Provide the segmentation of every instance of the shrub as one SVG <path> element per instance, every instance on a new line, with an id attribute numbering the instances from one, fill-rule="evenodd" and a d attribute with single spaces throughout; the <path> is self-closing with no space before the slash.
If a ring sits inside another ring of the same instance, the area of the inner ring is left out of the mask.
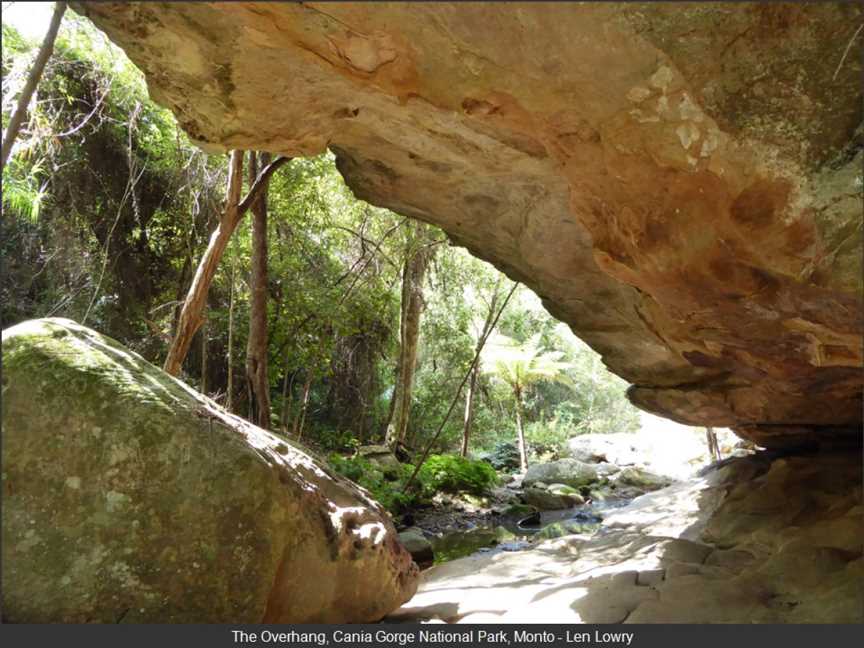
<path id="1" fill-rule="evenodd" d="M 401 493 L 402 486 L 414 468 L 409 465 L 402 465 L 401 474 L 397 481 L 388 481 L 380 470 L 372 463 L 360 457 L 344 457 L 333 452 L 328 458 L 328 462 L 335 472 L 349 479 L 368 491 L 370 495 L 390 512 L 396 514 L 400 513 L 417 502 L 418 495 L 409 492 L 405 494 Z"/>
<path id="2" fill-rule="evenodd" d="M 518 468 L 520 463 L 518 448 L 514 442 L 504 441 L 495 444 L 491 451 L 478 454 L 478 459 L 487 462 L 496 470 L 514 470 Z"/>
<path id="3" fill-rule="evenodd" d="M 440 491 L 452 493 L 466 492 L 479 495 L 487 491 L 497 483 L 497 474 L 492 466 L 484 461 L 472 460 L 455 455 L 430 455 L 419 472 L 419 478 L 425 494 L 432 495 Z"/>

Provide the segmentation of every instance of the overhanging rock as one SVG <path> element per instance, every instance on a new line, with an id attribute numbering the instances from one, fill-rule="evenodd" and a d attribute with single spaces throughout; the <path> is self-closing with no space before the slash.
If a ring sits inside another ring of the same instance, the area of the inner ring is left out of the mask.
<path id="1" fill-rule="evenodd" d="M 471 4 L 71 3 L 116 42 L 145 73 L 153 99 L 170 108 L 191 137 L 210 150 L 244 148 L 313 156 L 329 146 L 354 193 L 375 204 L 441 226 L 453 240 L 537 291 L 547 308 L 601 354 L 609 368 L 634 384 L 629 397 L 641 407 L 687 424 L 729 426 L 765 445 L 785 445 L 826 438 L 858 438 L 862 411 L 861 36 L 854 38 L 864 16 L 858 4 Z"/>

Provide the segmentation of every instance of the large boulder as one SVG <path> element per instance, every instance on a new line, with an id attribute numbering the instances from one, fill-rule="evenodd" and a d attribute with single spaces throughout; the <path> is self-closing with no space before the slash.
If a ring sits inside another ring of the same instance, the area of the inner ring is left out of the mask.
<path id="1" fill-rule="evenodd" d="M 522 494 L 522 498 L 525 503 L 542 511 L 569 509 L 585 501 L 578 494 L 574 495 L 563 493 L 555 493 L 539 488 L 526 488 Z"/>
<path id="2" fill-rule="evenodd" d="M 359 447 L 357 451 L 357 455 L 373 464 L 377 468 L 386 476 L 390 478 L 396 478 L 401 474 L 402 465 L 389 447 L 382 445 L 368 445 Z"/>
<path id="3" fill-rule="evenodd" d="M 637 434 L 625 433 L 602 434 L 594 433 L 580 435 L 570 438 L 562 451 L 568 457 L 588 463 L 609 463 L 620 466 L 630 465 L 646 460 L 646 454 L 640 444 L 642 440 Z"/>
<path id="4" fill-rule="evenodd" d="M 579 435 L 569 439 L 561 453 L 566 456 L 590 462 L 601 461 L 592 464 L 599 473 L 606 475 L 617 471 L 613 467 L 636 466 L 656 475 L 678 480 L 688 478 L 697 469 L 714 461 L 708 446 L 705 428 L 686 426 L 642 412 L 640 418 L 640 428 L 632 433 L 592 434 Z M 715 432 L 724 457 L 732 453 L 734 441 L 739 440 L 730 430 L 717 428 Z"/>
<path id="5" fill-rule="evenodd" d="M 16 622 L 152 622 L 237 623 L 372 622 L 412 597 L 417 584 L 418 570 L 400 543 L 385 511 L 365 491 L 335 474 L 305 451 L 231 414 L 114 341 L 67 319 L 27 321 L 3 332 L 2 486 L 3 490 L 2 562 L 2 605 L 4 620 Z"/>
<path id="6" fill-rule="evenodd" d="M 590 484 L 598 479 L 597 472 L 592 465 L 570 458 L 541 464 L 536 464 L 529 467 L 522 481 L 522 487 L 529 487 L 540 482 L 546 484 L 564 484 L 576 488 Z"/>
<path id="7" fill-rule="evenodd" d="M 189 136 L 211 151 L 255 149 L 307 157 L 332 149 L 340 170 L 356 196 L 443 228 L 453 242 L 492 263 L 539 294 L 547 308 L 603 356 L 605 365 L 634 385 L 628 395 L 639 406 L 692 425 L 730 426 L 762 445 L 787 445 L 840 436 L 858 438 L 862 416 L 862 237 L 861 218 L 862 110 L 861 3 L 573 3 L 508 5 L 496 3 L 74 3 L 144 71 L 152 98 L 173 111 Z"/>
<path id="8" fill-rule="evenodd" d="M 613 483 L 634 488 L 644 492 L 648 492 L 661 489 L 670 485 L 671 481 L 663 476 L 657 475 L 642 468 L 632 466 L 623 469 L 619 473 L 615 475 Z"/>
<path id="9" fill-rule="evenodd" d="M 417 527 L 411 527 L 399 533 L 398 536 L 400 542 L 411 555 L 414 561 L 421 567 L 427 566 L 432 564 L 434 560 L 434 553 L 432 545 L 423 532 L 423 530 Z"/>

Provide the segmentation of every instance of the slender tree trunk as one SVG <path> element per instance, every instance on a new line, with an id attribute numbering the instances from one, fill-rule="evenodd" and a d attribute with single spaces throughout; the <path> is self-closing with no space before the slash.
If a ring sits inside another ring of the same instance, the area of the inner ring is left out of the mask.
<path id="1" fill-rule="evenodd" d="M 201 341 L 201 387 L 200 392 L 206 396 L 207 391 L 207 369 L 208 359 L 207 355 L 208 347 L 207 319 L 205 313 L 203 323 L 200 329 Z"/>
<path id="2" fill-rule="evenodd" d="M 292 377 L 291 382 L 293 386 L 293 372 L 289 372 L 286 367 L 284 371 L 281 394 L 282 394 L 282 407 L 280 415 L 280 428 L 284 434 L 287 430 L 288 414 L 291 408 L 291 404 L 293 400 L 293 393 L 289 388 L 289 373 Z"/>
<path id="3" fill-rule="evenodd" d="M 202 323 L 202 315 L 211 283 L 232 234 L 240 220 L 238 207 L 242 186 L 242 171 L 244 151 L 232 151 L 228 177 L 228 185 L 225 210 L 218 226 L 212 235 L 193 279 L 182 308 L 176 332 L 163 367 L 166 372 L 176 376 L 179 372 L 195 333 Z"/>
<path id="4" fill-rule="evenodd" d="M 264 429 L 270 429 L 270 403 L 268 367 L 267 297 L 268 281 L 267 256 L 267 186 L 265 185 L 252 205 L 252 236 L 250 324 L 247 348 L 246 371 L 251 388 L 254 422 Z M 249 176 L 251 186 L 258 174 L 258 161 L 254 152 L 250 152 Z M 269 154 L 259 152 L 258 156 L 262 166 L 266 166 L 270 160 Z"/>
<path id="5" fill-rule="evenodd" d="M 520 457 L 520 471 L 524 474 L 528 468 L 527 451 L 523 420 L 522 399 L 521 390 L 517 389 L 514 392 L 516 404 L 515 408 L 516 416 L 518 444 L 518 448 Z"/>
<path id="6" fill-rule="evenodd" d="M 478 355 L 478 359 L 474 366 L 468 387 L 463 425 L 462 441 L 460 453 L 462 457 L 467 457 L 469 445 L 471 426 L 473 421 L 474 407 L 474 402 L 481 361 Z M 495 315 L 500 286 L 503 280 L 503 275 L 499 275 L 494 288 L 486 318 L 475 349 L 475 354 L 479 354 L 481 347 L 481 341 L 488 337 L 491 332 L 492 323 Z"/>
<path id="7" fill-rule="evenodd" d="M 471 373 L 466 394 L 466 401 L 460 455 L 467 458 L 469 444 L 471 424 L 473 419 L 474 398 L 479 370 L 480 361 L 478 360 Z"/>
<path id="8" fill-rule="evenodd" d="M 227 393 L 226 408 L 229 412 L 233 411 L 233 392 L 234 388 L 233 375 L 233 341 L 234 319 L 235 296 L 236 284 L 236 265 L 232 264 L 229 306 L 227 356 Z"/>
<path id="9" fill-rule="evenodd" d="M 42 76 L 46 63 L 53 53 L 54 45 L 67 5 L 65 2 L 56 2 L 50 24 L 30 71 L 15 108 L 12 114 L 2 141 L 2 161 L 0 161 L 0 170 L 5 166 L 24 120 L 28 106 Z"/>
<path id="10" fill-rule="evenodd" d="M 706 427 L 706 435 L 709 452 L 714 461 L 718 461 L 722 458 L 716 433 L 713 427 Z"/>
<path id="11" fill-rule="evenodd" d="M 386 444 L 394 448 L 404 440 L 409 421 L 419 340 L 421 317 L 424 304 L 423 297 L 423 284 L 427 268 L 434 254 L 435 248 L 427 245 L 420 245 L 406 260 L 403 270 L 401 306 L 399 374 L 394 389 L 393 419 L 387 429 Z M 413 236 L 415 244 L 421 240 L 420 236 Z M 420 232 L 422 227 L 418 224 L 415 231 Z"/>
<path id="12" fill-rule="evenodd" d="M 448 409 L 439 426 L 418 460 L 416 461 L 414 470 L 402 487 L 402 492 L 407 493 L 411 487 L 416 477 L 430 453 L 432 447 L 439 437 L 455 407 L 462 390 L 468 379 L 475 363 L 479 361 L 480 354 L 488 338 L 481 338 L 481 343 L 462 381 L 458 387 L 451 401 Z M 512 296 L 520 284 L 514 283 L 492 323 L 490 330 L 494 328 Z"/>
<path id="13" fill-rule="evenodd" d="M 399 383 L 401 372 L 401 367 L 402 355 L 401 350 L 402 346 L 400 340 L 400 348 L 394 374 L 394 390 L 391 396 L 386 419 L 382 435 L 386 442 L 387 436 L 392 424 L 398 397 L 397 392 L 399 388 Z M 400 331 L 401 329 L 401 322 L 400 324 Z"/>
<path id="14" fill-rule="evenodd" d="M 243 216 L 273 173 L 291 159 L 283 156 L 276 159 L 261 172 L 243 200 L 239 200 L 242 188 L 243 151 L 232 151 L 229 169 L 226 207 L 216 231 L 212 234 L 206 250 L 199 264 L 183 305 L 175 334 L 163 367 L 166 372 L 172 375 L 177 375 L 188 352 L 192 338 L 202 323 L 202 314 L 210 286 L 230 238 Z"/>
<path id="15" fill-rule="evenodd" d="M 301 409 L 294 421 L 293 430 L 293 434 L 298 440 L 302 439 L 303 429 L 306 416 L 310 390 L 313 378 L 313 373 L 309 372 L 304 386 Z"/>

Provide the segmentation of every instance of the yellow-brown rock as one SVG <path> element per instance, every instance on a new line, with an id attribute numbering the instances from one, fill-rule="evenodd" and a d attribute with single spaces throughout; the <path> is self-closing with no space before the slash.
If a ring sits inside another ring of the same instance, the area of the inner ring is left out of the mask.
<path id="1" fill-rule="evenodd" d="M 186 132 L 208 150 L 263 149 L 295 155 L 314 155 L 330 146 L 349 185 L 360 198 L 442 227 L 452 239 L 534 289 L 552 312 L 601 354 L 609 368 L 634 384 L 629 396 L 638 406 L 688 424 L 728 426 L 766 446 L 859 435 L 862 411 L 862 177 L 861 6 L 853 3 L 729 4 L 264 3 L 76 3 L 146 74 L 153 99 L 173 110 Z"/>

